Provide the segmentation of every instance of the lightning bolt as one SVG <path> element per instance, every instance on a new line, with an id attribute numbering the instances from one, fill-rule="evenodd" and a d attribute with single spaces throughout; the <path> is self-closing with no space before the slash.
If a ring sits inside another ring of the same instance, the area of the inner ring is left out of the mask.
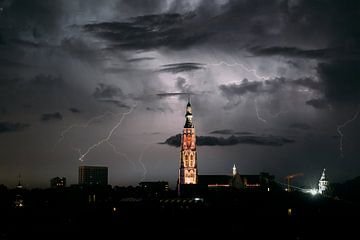
<path id="1" fill-rule="evenodd" d="M 143 161 L 143 156 L 145 152 L 148 148 L 150 146 L 146 146 L 141 152 L 138 159 L 139 164 L 142 166 L 143 170 L 143 175 L 141 180 L 139 181 L 143 181 L 146 177 L 147 171 L 147 169 Z"/>
<path id="2" fill-rule="evenodd" d="M 124 159 L 125 159 L 131 164 L 133 168 L 136 168 L 136 166 L 134 162 L 124 153 L 118 150 L 117 149 L 115 145 L 109 141 L 106 141 L 108 145 L 110 145 L 115 153 L 116 153 L 124 157 Z"/>
<path id="3" fill-rule="evenodd" d="M 90 147 L 82 154 L 80 154 L 79 161 L 83 161 L 84 159 L 91 151 L 99 146 L 105 142 L 108 142 L 111 138 L 113 134 L 122 123 L 126 116 L 132 113 L 133 111 L 137 106 L 137 102 L 136 102 L 133 107 L 130 108 L 130 110 L 122 114 L 121 118 L 120 119 L 117 123 L 110 131 L 106 137 L 102 139 L 98 142 Z"/>
<path id="4" fill-rule="evenodd" d="M 86 123 L 82 124 L 74 124 L 69 126 L 65 129 L 61 131 L 59 140 L 55 143 L 54 147 L 55 149 L 57 145 L 65 139 L 65 135 L 69 133 L 68 132 L 74 128 L 78 128 L 76 127 L 83 128 L 87 128 L 94 122 L 103 118 L 108 115 L 115 115 L 113 112 L 109 111 L 108 111 L 103 114 L 98 116 L 96 116 L 87 121 Z"/>
<path id="5" fill-rule="evenodd" d="M 344 133 L 343 135 L 342 129 L 352 122 L 356 120 L 358 117 L 360 113 L 360 109 L 358 109 L 358 110 L 351 119 L 348 120 L 342 124 L 338 126 L 337 127 L 337 132 L 340 138 L 339 141 L 339 145 L 340 155 L 342 159 L 344 157 L 343 150 L 343 143 Z"/>
<path id="6" fill-rule="evenodd" d="M 237 62 L 233 63 L 228 63 L 224 61 L 222 61 L 218 63 L 209 63 L 205 65 L 218 66 L 224 65 L 230 67 L 234 67 L 239 66 L 244 70 L 248 72 L 253 74 L 253 75 L 259 79 L 265 80 L 269 80 L 271 78 L 267 76 L 263 76 L 259 75 L 255 69 L 252 69 L 248 68 L 243 64 Z"/>
<path id="7" fill-rule="evenodd" d="M 267 120 L 262 117 L 261 117 L 258 107 L 257 103 L 257 99 L 255 99 L 254 102 L 255 108 L 257 119 L 265 123 L 268 123 Z"/>

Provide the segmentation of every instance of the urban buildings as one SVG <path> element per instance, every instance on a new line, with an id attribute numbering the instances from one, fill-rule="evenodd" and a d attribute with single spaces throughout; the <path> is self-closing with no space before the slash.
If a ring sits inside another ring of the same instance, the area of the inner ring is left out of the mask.
<path id="1" fill-rule="evenodd" d="M 66 187 L 66 178 L 64 177 L 54 177 L 56 178 L 52 178 L 50 181 L 50 187 L 53 188 L 61 188 Z"/>
<path id="2" fill-rule="evenodd" d="M 103 166 L 79 166 L 78 184 L 80 185 L 95 186 L 104 186 L 108 185 L 108 168 Z"/>

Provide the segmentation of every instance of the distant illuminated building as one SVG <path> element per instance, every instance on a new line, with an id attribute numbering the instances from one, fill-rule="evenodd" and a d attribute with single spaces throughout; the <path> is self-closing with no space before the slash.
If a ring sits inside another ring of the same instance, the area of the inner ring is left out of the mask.
<path id="1" fill-rule="evenodd" d="M 78 181 L 79 185 L 98 186 L 104 186 L 108 185 L 108 169 L 107 167 L 97 166 L 80 166 L 79 168 L 79 172 Z"/>
<path id="2" fill-rule="evenodd" d="M 66 179 L 65 177 L 59 178 L 61 177 L 54 177 L 56 178 L 52 178 L 50 181 L 50 187 L 53 188 L 59 188 L 66 187 Z"/>
<path id="3" fill-rule="evenodd" d="M 187 105 L 185 117 L 186 119 L 181 140 L 181 147 L 180 166 L 179 170 L 178 189 L 180 192 L 181 185 L 185 185 L 198 184 L 197 158 L 196 145 L 196 140 L 195 129 L 192 120 L 192 108 L 189 100 Z"/>
<path id="4" fill-rule="evenodd" d="M 321 195 L 322 194 L 328 189 L 328 182 L 325 175 L 325 170 L 324 168 L 320 179 L 318 185 L 319 188 L 318 191 Z"/>

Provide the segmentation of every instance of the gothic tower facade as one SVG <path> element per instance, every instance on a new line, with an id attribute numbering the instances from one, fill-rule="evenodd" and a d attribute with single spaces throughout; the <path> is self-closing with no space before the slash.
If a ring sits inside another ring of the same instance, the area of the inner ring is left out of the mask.
<path id="1" fill-rule="evenodd" d="M 186 120 L 181 138 L 181 147 L 180 160 L 179 177 L 178 182 L 179 186 L 185 184 L 198 184 L 197 156 L 196 149 L 196 139 L 195 130 L 192 119 L 192 108 L 189 100 L 186 108 L 186 112 L 185 116 Z"/>

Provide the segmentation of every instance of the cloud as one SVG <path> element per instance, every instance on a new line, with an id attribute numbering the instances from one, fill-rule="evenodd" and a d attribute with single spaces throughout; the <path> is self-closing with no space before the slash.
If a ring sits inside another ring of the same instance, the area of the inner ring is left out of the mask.
<path id="1" fill-rule="evenodd" d="M 233 135 L 227 138 L 208 136 L 197 136 L 196 138 L 197 146 L 227 146 L 241 144 L 259 145 L 268 146 L 282 146 L 286 144 L 293 143 L 295 142 L 295 140 L 286 138 L 285 137 L 268 135 L 269 136 L 235 136 Z M 181 143 L 181 134 L 177 134 L 179 135 L 172 136 L 165 140 L 162 144 L 166 144 L 171 146 L 180 147 Z"/>
<path id="2" fill-rule="evenodd" d="M 324 92 L 325 96 L 330 102 L 343 103 L 358 103 L 360 100 L 360 67 L 360 60 L 342 61 L 335 60 L 330 62 L 319 63 L 317 69 L 319 76 L 324 84 Z"/>
<path id="3" fill-rule="evenodd" d="M 73 108 L 69 108 L 68 110 L 73 113 L 81 113 L 82 111 L 80 109 L 72 107 Z"/>
<path id="4" fill-rule="evenodd" d="M 320 99 L 313 99 L 306 101 L 306 104 L 311 106 L 317 109 L 324 109 L 329 107 L 329 104 L 327 100 L 322 98 L 318 98 Z"/>
<path id="5" fill-rule="evenodd" d="M 49 46 L 48 44 L 36 42 L 22 39 L 12 39 L 11 42 L 13 44 L 21 47 L 28 48 L 33 48 L 38 49 L 40 48 Z"/>
<path id="6" fill-rule="evenodd" d="M 117 97 L 124 97 L 123 91 L 118 87 L 114 85 L 110 85 L 102 83 L 100 83 L 96 88 L 94 94 L 93 92 L 93 96 L 97 99 L 111 99 Z"/>
<path id="7" fill-rule="evenodd" d="M 183 49 L 195 44 L 200 43 L 203 39 L 207 38 L 208 34 L 190 31 L 184 26 L 195 16 L 191 14 L 165 13 L 167 14 L 157 14 L 140 16 L 129 18 L 127 21 L 121 22 L 116 21 L 112 22 L 103 22 L 87 24 L 83 26 L 83 30 L 105 40 L 110 44 L 109 48 L 117 49 L 140 50 L 148 50 L 163 47 L 174 49 Z"/>
<path id="8" fill-rule="evenodd" d="M 237 84 L 238 83 L 227 84 L 223 84 L 219 86 L 219 88 L 223 95 L 227 96 L 240 95 L 240 96 L 250 92 L 258 92 L 262 89 L 263 85 L 263 82 L 257 81 L 249 82 L 247 78 L 243 79 L 241 83 Z"/>
<path id="9" fill-rule="evenodd" d="M 155 95 L 158 96 L 162 98 L 165 97 L 181 96 L 185 96 L 194 95 L 194 93 L 174 92 L 170 92 L 166 93 L 159 93 Z"/>
<path id="10" fill-rule="evenodd" d="M 295 122 L 297 123 L 293 123 L 289 125 L 289 128 L 301 130 L 310 130 L 312 127 L 309 125 L 305 123 Z"/>
<path id="11" fill-rule="evenodd" d="M 123 102 L 119 100 L 111 99 L 102 99 L 98 101 L 108 103 L 114 104 L 117 107 L 121 108 L 130 109 L 130 107 L 126 104 Z"/>
<path id="12" fill-rule="evenodd" d="M 223 129 L 219 130 L 215 130 L 210 132 L 209 134 L 215 134 L 228 135 L 232 134 L 233 135 L 249 135 L 253 134 L 252 132 L 244 131 L 236 131 L 236 132 L 232 130 L 228 129 Z"/>
<path id="13" fill-rule="evenodd" d="M 63 118 L 64 117 L 60 114 L 62 113 L 56 112 L 52 113 L 45 113 L 41 115 L 41 120 L 43 121 L 58 120 L 62 120 Z"/>
<path id="14" fill-rule="evenodd" d="M 302 89 L 321 91 L 323 88 L 322 83 L 317 81 L 312 78 L 308 77 L 296 79 L 289 79 L 282 77 L 269 80 L 261 81 L 250 81 L 245 78 L 239 83 L 222 84 L 218 87 L 222 95 L 232 102 L 235 106 L 241 102 L 240 98 L 248 94 L 253 94 L 257 95 L 262 94 L 274 94 L 278 93 L 283 90 L 294 91 Z M 238 99 L 238 101 L 233 101 L 234 99 Z"/>
<path id="15" fill-rule="evenodd" d="M 73 57 L 87 62 L 93 62 L 98 63 L 97 59 L 99 61 L 101 57 L 96 47 L 89 45 L 89 43 L 84 40 L 80 38 L 71 37 L 67 37 L 63 39 L 62 40 L 60 45 L 61 49 L 68 53 Z"/>
<path id="16" fill-rule="evenodd" d="M 337 52 L 333 49 L 316 49 L 306 50 L 296 47 L 292 47 L 276 46 L 268 47 L 254 46 L 256 47 L 252 47 L 248 50 L 256 56 L 269 56 L 278 55 L 290 57 L 311 58 L 329 58 Z"/>
<path id="17" fill-rule="evenodd" d="M 227 129 L 223 129 L 221 130 L 216 130 L 209 133 L 212 134 L 222 134 L 226 135 L 229 134 L 233 134 L 234 132 L 233 130 Z"/>
<path id="18" fill-rule="evenodd" d="M 203 69 L 205 65 L 200 63 L 193 63 L 189 62 L 187 63 L 179 63 L 162 65 L 160 70 L 158 71 L 163 72 L 168 72 L 176 74 L 177 73 L 184 72 L 188 72 Z"/>
<path id="19" fill-rule="evenodd" d="M 140 57 L 138 58 L 131 58 L 126 60 L 126 61 L 131 63 L 136 62 L 147 61 L 156 59 L 153 57 Z"/>
<path id="20" fill-rule="evenodd" d="M 147 112 L 148 111 L 157 112 L 164 112 L 162 113 L 169 112 L 173 112 L 173 111 L 170 107 L 166 108 L 162 107 L 148 107 L 150 106 L 146 107 Z"/>
<path id="21" fill-rule="evenodd" d="M 30 126 L 29 124 L 21 123 L 4 122 L 0 122 L 0 133 L 13 132 L 19 131 L 29 127 Z"/>

